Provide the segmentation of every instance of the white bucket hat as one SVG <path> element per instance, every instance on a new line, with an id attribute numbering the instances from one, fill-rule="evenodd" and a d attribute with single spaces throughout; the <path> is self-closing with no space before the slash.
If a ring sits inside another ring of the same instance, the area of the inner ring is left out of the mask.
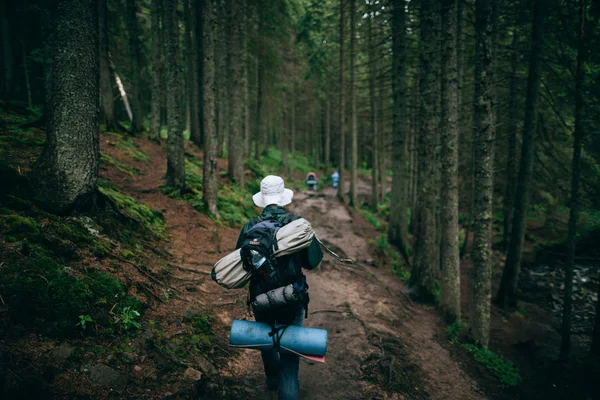
<path id="1" fill-rule="evenodd" d="M 284 181 L 280 176 L 268 175 L 261 181 L 260 192 L 256 193 L 252 198 L 256 206 L 263 208 L 269 205 L 285 206 L 291 203 L 293 196 L 293 191 L 284 187 Z"/>

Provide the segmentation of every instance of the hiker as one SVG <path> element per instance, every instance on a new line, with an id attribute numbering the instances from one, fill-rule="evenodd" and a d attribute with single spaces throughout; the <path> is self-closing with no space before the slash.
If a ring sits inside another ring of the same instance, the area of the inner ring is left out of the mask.
<path id="1" fill-rule="evenodd" d="M 332 182 L 332 186 L 333 188 L 337 188 L 339 184 L 339 174 L 337 170 L 335 170 L 333 174 L 331 176 Z"/>
<path id="2" fill-rule="evenodd" d="M 251 303 L 256 322 L 268 323 L 276 332 L 275 324 L 302 326 L 303 320 L 307 316 L 308 296 L 308 285 L 301 268 L 310 270 L 316 268 L 324 256 L 317 240 L 313 238 L 309 246 L 292 254 L 274 258 L 276 274 L 267 279 L 257 274 L 250 277 L 249 294 L 249 305 Z M 301 217 L 288 213 L 283 207 L 292 202 L 293 192 L 285 187 L 282 177 L 269 175 L 261 181 L 260 191 L 252 197 L 256 206 L 264 208 L 260 216 L 253 218 L 243 227 L 235 248 L 242 248 L 252 234 L 252 227 L 258 228 L 270 224 L 281 227 Z M 299 356 L 292 353 L 279 353 L 275 349 L 261 352 L 268 390 L 279 390 L 278 399 L 283 400 L 297 399 L 299 387 L 298 377 L 299 365 Z M 291 284 L 294 292 L 292 296 L 284 296 L 286 304 L 272 309 L 271 294 Z M 257 296 L 266 293 L 269 299 L 263 307 L 258 308 Z M 259 269 L 261 264 L 267 262 L 263 256 L 260 260 L 253 261 L 255 268 Z M 279 330 L 279 335 L 284 335 L 286 330 Z M 290 300 L 290 304 L 286 303 L 289 297 L 298 301 Z"/>
<path id="3" fill-rule="evenodd" d="M 306 183 L 308 191 L 317 191 L 317 184 L 318 182 L 316 174 L 313 172 L 309 172 L 307 175 L 305 183 Z"/>

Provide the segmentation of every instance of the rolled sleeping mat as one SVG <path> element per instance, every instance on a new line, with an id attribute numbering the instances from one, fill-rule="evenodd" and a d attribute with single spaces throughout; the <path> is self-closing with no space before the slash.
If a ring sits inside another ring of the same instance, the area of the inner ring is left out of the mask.
<path id="1" fill-rule="evenodd" d="M 314 236 L 314 232 L 310 224 L 306 219 L 300 218 L 289 223 L 278 230 L 276 236 L 277 238 L 278 250 L 274 253 L 276 257 L 294 253 L 310 245 Z M 245 270 L 241 258 L 239 249 L 238 249 L 219 260 L 214 266 L 211 275 L 212 279 L 220 285 L 228 289 L 232 289 L 243 288 L 249 280 L 251 276 L 251 272 Z"/>
<path id="2" fill-rule="evenodd" d="M 291 352 L 311 359 L 325 356 L 327 350 L 328 340 L 328 334 L 326 330 L 315 328 L 311 328 L 289 325 L 282 333 L 279 341 L 280 345 L 280 352 Z M 242 320 L 234 320 L 231 328 L 230 339 L 230 345 L 234 347 L 238 347 L 261 350 L 270 350 L 274 348 L 273 336 L 268 335 L 272 332 L 271 326 L 267 324 L 258 322 Z M 277 329 L 284 325 L 274 325 Z"/>

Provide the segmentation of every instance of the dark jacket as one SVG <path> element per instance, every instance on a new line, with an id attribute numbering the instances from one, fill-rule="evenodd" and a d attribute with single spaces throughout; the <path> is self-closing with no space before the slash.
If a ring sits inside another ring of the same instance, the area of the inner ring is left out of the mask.
<path id="1" fill-rule="evenodd" d="M 299 251 L 291 255 L 278 258 L 280 263 L 293 262 L 300 272 L 302 268 L 311 270 L 318 266 L 324 256 L 317 240 L 314 238 L 310 245 L 305 249 Z M 253 218 L 242 228 L 236 246 L 236 250 L 241 247 L 243 237 L 253 225 L 261 221 L 274 219 L 284 225 L 301 217 L 288 213 L 282 206 L 267 206 L 263 211 L 259 217 Z M 258 288 L 251 281 L 250 288 L 250 296 L 253 298 L 262 291 Z M 305 284 L 305 276 L 299 272 L 299 284 Z"/>

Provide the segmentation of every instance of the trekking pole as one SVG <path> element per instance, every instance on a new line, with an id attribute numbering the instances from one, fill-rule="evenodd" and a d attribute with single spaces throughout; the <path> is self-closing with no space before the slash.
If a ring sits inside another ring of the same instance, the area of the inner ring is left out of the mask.
<path id="1" fill-rule="evenodd" d="M 344 264 L 348 264 L 357 265 L 354 260 L 353 260 L 349 258 L 343 258 L 337 254 L 329 248 L 315 235 L 314 237 L 324 250 L 335 259 L 340 262 Z"/>

